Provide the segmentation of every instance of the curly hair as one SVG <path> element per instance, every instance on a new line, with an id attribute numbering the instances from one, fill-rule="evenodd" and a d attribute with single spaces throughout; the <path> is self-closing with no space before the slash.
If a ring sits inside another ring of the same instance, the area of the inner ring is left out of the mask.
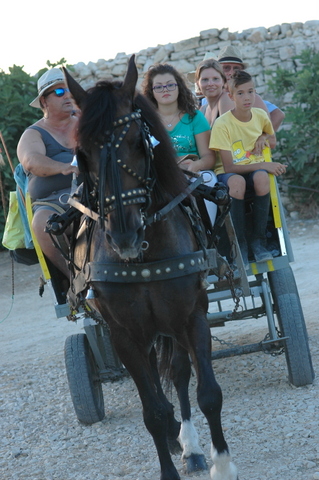
<path id="1" fill-rule="evenodd" d="M 172 65 L 164 63 L 165 64 L 156 64 L 150 67 L 145 76 L 142 86 L 142 92 L 155 106 L 157 109 L 157 102 L 154 97 L 153 92 L 153 80 L 156 75 L 161 75 L 169 73 L 174 77 L 179 89 L 178 102 L 178 106 L 179 110 L 188 114 L 193 118 L 198 109 L 197 105 L 197 101 L 191 90 L 187 87 L 186 82 L 183 77 Z"/>
<path id="2" fill-rule="evenodd" d="M 199 82 L 202 71 L 206 69 L 211 68 L 215 69 L 221 76 L 224 83 L 224 85 L 227 81 L 226 77 L 223 71 L 222 67 L 217 60 L 216 60 L 212 58 L 210 59 L 204 60 L 198 64 L 195 74 L 195 82 L 197 83 Z"/>
<path id="3" fill-rule="evenodd" d="M 249 73 L 244 70 L 238 70 L 236 71 L 235 71 L 228 83 L 230 92 L 233 92 L 233 90 L 241 85 L 245 84 L 249 82 L 253 82 L 252 76 Z"/>

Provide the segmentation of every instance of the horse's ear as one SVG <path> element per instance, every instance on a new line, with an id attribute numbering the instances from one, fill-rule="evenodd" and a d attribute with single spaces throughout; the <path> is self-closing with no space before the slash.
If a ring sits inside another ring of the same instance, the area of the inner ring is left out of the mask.
<path id="1" fill-rule="evenodd" d="M 76 103 L 80 109 L 82 108 L 84 100 L 86 99 L 87 95 L 87 93 L 80 85 L 70 74 L 65 67 L 63 67 L 64 75 L 69 89 Z"/>
<path id="2" fill-rule="evenodd" d="M 133 96 L 134 94 L 138 78 L 138 74 L 137 69 L 135 62 L 135 54 L 133 54 L 130 58 L 128 64 L 128 68 L 123 82 L 123 86 L 122 88 L 124 89 Z"/>

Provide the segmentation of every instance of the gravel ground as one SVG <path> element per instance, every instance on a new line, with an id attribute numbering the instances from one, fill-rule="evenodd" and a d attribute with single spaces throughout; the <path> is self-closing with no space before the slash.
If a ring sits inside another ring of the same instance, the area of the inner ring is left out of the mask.
<path id="1" fill-rule="evenodd" d="M 11 264 L 7 253 L 0 253 L 1 306 L 0 325 L 2 333 L 0 341 L 0 409 L 1 427 L 0 450 L 0 480 L 7 480 L 140 480 L 159 480 L 159 466 L 154 446 L 143 424 L 140 403 L 134 384 L 130 378 L 103 385 L 106 413 L 105 420 L 91 426 L 83 426 L 77 421 L 71 401 L 64 368 L 63 347 L 67 335 L 81 331 L 80 325 L 70 324 L 64 319 L 55 319 L 50 295 L 47 291 L 42 299 L 37 294 L 37 267 L 16 266 L 13 308 L 7 318 L 11 300 Z M 274 357 L 260 353 L 213 361 L 213 367 L 224 394 L 223 425 L 241 480 L 319 480 L 318 380 L 311 386 L 296 388 L 288 383 L 285 355 Z M 305 314 L 314 369 L 319 372 L 319 334 L 317 306 L 319 276 L 318 271 L 318 221 L 295 221 L 290 226 L 295 259 L 293 266 Z M 228 341 L 243 343 L 260 341 L 266 332 L 265 318 L 252 321 L 236 322 L 223 328 L 213 329 L 213 334 Z M 194 400 L 195 381 L 193 377 L 191 388 L 194 422 L 200 435 L 202 446 L 208 460 L 210 447 L 207 425 Z M 174 461 L 183 480 L 191 478 L 185 475 L 180 457 L 175 455 Z M 198 476 L 208 480 L 208 474 Z"/>

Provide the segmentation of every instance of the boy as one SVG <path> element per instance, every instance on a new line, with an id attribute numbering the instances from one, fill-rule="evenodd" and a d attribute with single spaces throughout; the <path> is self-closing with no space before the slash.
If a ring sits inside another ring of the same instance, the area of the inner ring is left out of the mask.
<path id="1" fill-rule="evenodd" d="M 218 180 L 226 184 L 229 188 L 229 192 L 232 199 L 231 214 L 242 255 L 245 268 L 249 269 L 248 252 L 248 247 L 245 235 L 245 198 L 246 188 L 252 189 L 254 193 L 253 208 L 253 231 L 250 245 L 255 258 L 256 262 L 264 262 L 272 259 L 272 255 L 266 248 L 266 230 L 270 199 L 270 185 L 268 172 L 277 176 L 286 172 L 286 166 L 275 162 L 265 162 L 262 152 L 269 142 L 274 146 L 276 141 L 274 131 L 268 116 L 262 109 L 252 107 L 255 100 L 255 90 L 252 78 L 245 70 L 237 70 L 229 81 L 229 95 L 235 104 L 234 109 L 227 112 L 216 120 L 212 129 L 209 148 L 218 151 L 219 160 L 216 164 L 215 170 Z"/>

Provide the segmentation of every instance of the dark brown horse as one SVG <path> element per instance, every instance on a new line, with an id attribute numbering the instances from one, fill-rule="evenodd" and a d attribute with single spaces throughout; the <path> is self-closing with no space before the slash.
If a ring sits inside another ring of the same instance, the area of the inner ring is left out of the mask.
<path id="1" fill-rule="evenodd" d="M 135 382 L 142 402 L 144 422 L 154 441 L 158 453 L 161 470 L 161 480 L 176 480 L 180 478 L 171 458 L 168 445 L 179 439 L 189 471 L 207 468 L 191 421 L 188 391 L 191 358 L 198 378 L 197 393 L 198 403 L 208 422 L 212 439 L 212 460 L 211 479 L 237 480 L 236 468 L 231 461 L 221 424 L 222 392 L 214 377 L 211 362 L 211 338 L 206 316 L 208 302 L 205 286 L 205 276 L 210 268 L 215 266 L 215 250 L 207 250 L 196 233 L 200 224 L 191 208 L 180 205 L 181 200 L 189 196 L 189 189 L 183 173 L 177 165 L 170 141 L 153 107 L 136 91 L 137 71 L 133 56 L 130 60 L 124 82 L 100 82 L 94 87 L 86 91 L 65 71 L 67 83 L 74 98 L 82 111 L 78 135 L 78 157 L 79 167 L 85 177 L 82 199 L 77 205 L 87 216 L 86 226 L 79 230 L 73 261 L 77 267 L 72 289 L 75 295 L 90 288 L 94 291 L 93 307 L 98 310 L 109 326 L 113 343 L 120 358 Z M 166 398 L 160 384 L 154 346 L 159 337 L 171 339 L 175 349 L 170 375 L 174 382 L 181 403 L 182 425 L 175 420 L 173 407 Z"/>

